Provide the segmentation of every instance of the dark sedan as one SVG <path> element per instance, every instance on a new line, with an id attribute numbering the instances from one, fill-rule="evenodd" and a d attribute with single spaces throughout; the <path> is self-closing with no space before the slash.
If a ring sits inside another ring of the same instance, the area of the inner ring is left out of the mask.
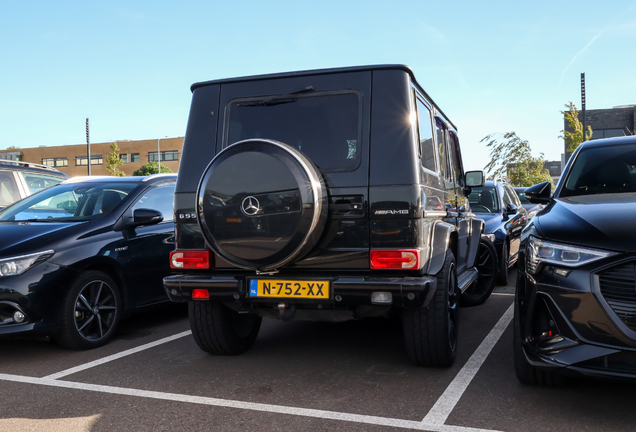
<path id="1" fill-rule="evenodd" d="M 577 148 L 569 162 L 552 196 L 547 182 L 526 189 L 526 194 L 531 202 L 546 204 L 546 208 L 536 215 L 523 232 L 515 298 L 514 337 L 514 352 L 516 373 L 519 380 L 524 383 L 549 385 L 561 381 L 563 374 L 578 374 L 636 378 L 636 217 L 636 136 L 588 141 Z"/>
<path id="2" fill-rule="evenodd" d="M 136 309 L 168 300 L 163 288 L 162 279 L 169 274 L 169 254 L 174 248 L 173 198 L 176 176 L 163 174 L 146 177 L 110 177 L 70 180 L 24 199 L 0 212 L 0 336 L 15 335 L 51 335 L 63 346 L 75 349 L 86 349 L 103 345 L 112 337 L 120 319 Z"/>
<path id="3" fill-rule="evenodd" d="M 518 197 L 510 185 L 498 180 L 486 182 L 484 186 L 472 188 L 472 192 L 468 197 L 471 210 L 477 217 L 485 221 L 484 233 L 493 243 L 497 252 L 499 264 L 497 283 L 504 286 L 508 286 L 508 269 L 515 264 L 517 259 L 521 232 L 527 222 L 527 214 Z"/>

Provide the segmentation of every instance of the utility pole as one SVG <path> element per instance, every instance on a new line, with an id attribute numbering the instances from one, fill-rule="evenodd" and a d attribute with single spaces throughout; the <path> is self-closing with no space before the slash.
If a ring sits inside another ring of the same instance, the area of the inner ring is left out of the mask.
<path id="1" fill-rule="evenodd" d="M 86 133 L 87 153 L 88 177 L 89 176 L 91 176 L 91 159 L 90 146 L 89 125 L 89 118 L 86 118 Z"/>
<path id="2" fill-rule="evenodd" d="M 158 141 L 158 152 L 157 156 L 158 166 L 158 174 L 162 173 L 161 172 L 160 157 L 160 139 L 162 138 L 159 138 Z"/>
<path id="3" fill-rule="evenodd" d="M 582 118 L 583 134 L 582 141 L 585 142 L 586 140 L 586 106 L 585 83 L 585 73 L 581 73 L 581 94 Z"/>

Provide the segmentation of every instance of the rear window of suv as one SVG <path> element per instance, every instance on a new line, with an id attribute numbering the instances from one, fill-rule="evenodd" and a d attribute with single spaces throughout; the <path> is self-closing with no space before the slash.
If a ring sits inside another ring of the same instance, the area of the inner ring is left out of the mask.
<path id="1" fill-rule="evenodd" d="M 361 97 L 355 92 L 322 92 L 309 95 L 298 95 L 294 94 L 256 98 L 236 99 L 229 103 L 226 118 L 225 146 L 244 140 L 256 138 L 277 140 L 303 152 L 322 172 L 354 171 L 359 166 L 361 158 Z"/>

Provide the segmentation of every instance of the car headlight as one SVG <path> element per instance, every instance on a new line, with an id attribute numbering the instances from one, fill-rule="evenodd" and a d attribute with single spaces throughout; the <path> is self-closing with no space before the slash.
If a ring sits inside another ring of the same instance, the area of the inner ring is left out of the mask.
<path id="1" fill-rule="evenodd" d="M 545 263 L 568 267 L 577 267 L 616 254 L 616 253 L 576 246 L 562 244 L 541 240 L 534 237 L 530 237 L 527 247 L 526 256 L 526 270 L 531 274 L 535 274 L 540 264 Z"/>
<path id="2" fill-rule="evenodd" d="M 55 254 L 53 250 L 49 250 L 32 254 L 19 256 L 0 260 L 0 277 L 6 277 L 19 275 L 23 273 L 33 266 L 45 261 Z"/>

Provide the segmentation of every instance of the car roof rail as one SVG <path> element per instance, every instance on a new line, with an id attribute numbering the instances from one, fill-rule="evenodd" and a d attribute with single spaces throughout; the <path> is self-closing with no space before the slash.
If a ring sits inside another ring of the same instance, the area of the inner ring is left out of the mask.
<path id="1" fill-rule="evenodd" d="M 30 162 L 11 160 L 0 159 L 0 164 L 5 164 L 10 165 L 21 166 L 31 168 L 37 168 L 50 170 L 55 171 L 60 171 L 53 167 L 41 164 Z"/>

